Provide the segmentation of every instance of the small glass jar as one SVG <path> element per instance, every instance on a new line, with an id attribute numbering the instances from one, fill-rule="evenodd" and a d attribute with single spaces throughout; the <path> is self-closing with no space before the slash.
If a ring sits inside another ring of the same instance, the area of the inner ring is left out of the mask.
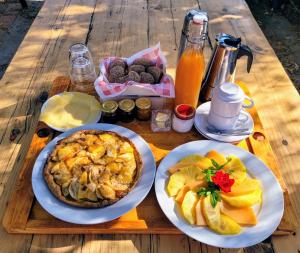
<path id="1" fill-rule="evenodd" d="M 151 128 L 153 132 L 166 132 L 171 130 L 171 114 L 172 116 L 171 110 L 165 109 L 163 110 L 154 110 L 152 111 L 151 124 Z"/>
<path id="2" fill-rule="evenodd" d="M 195 116 L 195 109 L 191 105 L 185 104 L 181 104 L 177 106 L 176 106 L 174 110 L 174 113 L 172 121 L 172 128 L 177 132 L 184 133 L 190 131 L 193 125 Z"/>
<path id="3" fill-rule="evenodd" d="M 118 120 L 117 110 L 118 108 L 118 103 L 115 101 L 113 101 L 109 100 L 111 101 L 106 101 L 101 104 L 101 109 L 102 113 L 101 117 L 101 121 L 105 123 L 111 123 L 113 124 L 117 122 Z"/>
<path id="4" fill-rule="evenodd" d="M 139 98 L 135 101 L 136 107 L 136 115 L 137 119 L 141 120 L 142 121 L 146 121 L 150 119 L 151 117 L 151 100 L 147 98 L 141 97 L 143 98 Z"/>
<path id="5" fill-rule="evenodd" d="M 124 122 L 130 122 L 134 120 L 134 116 L 135 102 L 133 100 L 129 99 L 124 99 L 120 101 L 119 102 L 119 108 L 120 120 Z"/>

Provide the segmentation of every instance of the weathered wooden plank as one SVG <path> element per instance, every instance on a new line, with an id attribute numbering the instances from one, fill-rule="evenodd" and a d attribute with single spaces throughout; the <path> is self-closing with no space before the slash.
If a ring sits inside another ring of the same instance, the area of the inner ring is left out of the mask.
<path id="1" fill-rule="evenodd" d="M 31 243 L 31 246 L 28 252 L 32 253 L 41 252 L 59 252 L 63 253 L 70 252 L 78 253 L 82 252 L 81 245 L 82 247 L 82 236 L 78 235 L 70 235 L 66 236 L 56 235 L 35 235 Z"/>

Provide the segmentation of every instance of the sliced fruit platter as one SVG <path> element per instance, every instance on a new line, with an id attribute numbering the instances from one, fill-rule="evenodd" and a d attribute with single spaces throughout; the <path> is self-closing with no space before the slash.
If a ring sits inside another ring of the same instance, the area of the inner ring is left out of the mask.
<path id="1" fill-rule="evenodd" d="M 257 222 L 256 214 L 253 206 L 257 208 L 260 205 L 262 192 L 259 180 L 251 178 L 247 175 L 247 170 L 245 166 L 239 158 L 233 155 L 226 158 L 221 154 L 214 150 L 207 152 L 206 156 L 202 156 L 198 154 L 189 155 L 181 160 L 169 169 L 170 177 L 167 186 L 168 195 L 174 198 L 183 216 L 190 225 L 207 226 L 214 231 L 221 234 L 239 234 L 242 230 L 242 226 L 254 226 Z"/>
<path id="2" fill-rule="evenodd" d="M 270 169 L 254 155 L 234 145 L 206 140 L 186 143 L 172 150 L 161 162 L 157 170 L 155 185 L 156 195 L 160 206 L 167 217 L 179 230 L 198 241 L 218 247 L 231 248 L 247 247 L 262 241 L 273 233 L 281 220 L 283 214 L 284 204 L 282 190 L 276 178 Z"/>

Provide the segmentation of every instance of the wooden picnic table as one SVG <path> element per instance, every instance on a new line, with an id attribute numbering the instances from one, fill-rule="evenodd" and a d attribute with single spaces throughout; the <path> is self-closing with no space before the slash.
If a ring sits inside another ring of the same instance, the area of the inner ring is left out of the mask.
<path id="1" fill-rule="evenodd" d="M 184 14 L 188 9 L 200 7 L 209 13 L 211 38 L 221 31 L 237 36 L 241 36 L 243 41 L 253 49 L 255 60 L 250 74 L 246 74 L 245 63 L 242 59 L 238 66 L 237 78 L 247 83 L 257 108 L 267 136 L 270 141 L 291 196 L 291 201 L 296 211 L 300 208 L 300 100 L 297 92 L 252 15 L 245 1 L 239 0 L 137 0 L 133 1 L 115 0 L 46 0 L 41 10 L 0 82 L 0 216 L 2 220 L 11 191 L 29 145 L 39 116 L 40 108 L 37 98 L 42 90 L 48 90 L 55 77 L 68 75 L 68 47 L 75 42 L 86 42 L 92 51 L 96 64 L 101 57 L 110 55 L 129 56 L 140 50 L 160 42 L 169 64 L 168 72 L 174 75 L 178 47 Z M 271 241 L 247 249 L 235 250 L 218 249 L 197 242 L 183 235 L 103 235 L 10 235 L 0 226 L 0 252 L 142 252 L 273 252 L 297 252 L 300 248 L 300 229 L 295 235 L 283 236 L 273 236 Z M 12 139 L 12 133 L 18 133 L 16 129 L 22 130 Z M 300 212 L 296 212 L 299 220 Z M 211 52 L 206 52 L 207 58 Z"/>

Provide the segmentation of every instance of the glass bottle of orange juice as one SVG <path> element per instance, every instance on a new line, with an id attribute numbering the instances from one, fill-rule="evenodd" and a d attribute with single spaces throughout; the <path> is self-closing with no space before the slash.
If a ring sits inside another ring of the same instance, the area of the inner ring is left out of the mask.
<path id="1" fill-rule="evenodd" d="M 176 70 L 175 87 L 175 106 L 181 104 L 187 104 L 191 105 L 195 108 L 197 107 L 199 94 L 201 88 L 201 84 L 204 74 L 205 69 L 205 65 L 203 51 L 204 46 L 206 37 L 207 25 L 207 16 L 203 15 L 194 15 L 188 29 L 189 30 L 186 36 L 186 40 L 182 54 L 179 56 Z"/>

